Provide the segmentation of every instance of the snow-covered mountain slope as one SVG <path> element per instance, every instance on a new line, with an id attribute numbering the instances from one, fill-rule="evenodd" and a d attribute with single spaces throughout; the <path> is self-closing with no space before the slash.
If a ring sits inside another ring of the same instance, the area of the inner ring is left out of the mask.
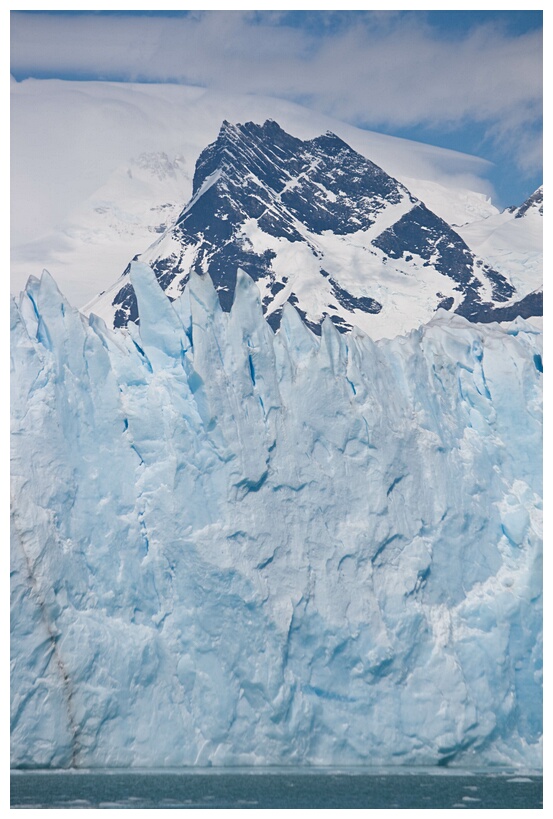
<path id="1" fill-rule="evenodd" d="M 96 191 L 93 199 L 90 203 L 96 215 L 96 222 L 86 226 L 88 208 L 76 213 L 74 230 L 71 235 L 84 242 L 92 243 L 98 234 L 97 244 L 104 236 L 109 236 L 113 242 L 122 242 L 129 238 L 136 246 L 137 232 L 147 224 L 150 234 L 162 234 L 179 215 L 181 198 L 189 193 L 191 181 L 184 158 L 179 155 L 172 160 L 164 153 L 143 153 L 127 166 L 118 168 L 103 187 Z"/>
<path id="2" fill-rule="evenodd" d="M 295 104 L 268 97 L 219 93 L 196 87 L 147 84 L 85 82 L 29 79 L 11 86 L 11 174 L 12 292 L 19 293 L 30 275 L 39 276 L 47 267 L 74 303 L 82 306 L 115 281 L 131 257 L 146 250 L 152 239 L 152 232 L 163 220 L 158 213 L 147 208 L 174 202 L 180 207 L 192 196 L 192 169 L 203 148 L 216 139 L 222 120 L 262 122 L 271 117 L 297 138 L 308 141 L 330 129 L 360 153 L 406 185 L 410 191 L 447 222 L 463 223 L 477 217 L 498 213 L 489 200 L 488 183 L 482 178 L 488 163 L 474 157 L 359 129 Z M 126 182 L 126 172 L 142 154 L 164 154 L 179 167 L 184 190 L 173 195 L 170 178 L 167 190 L 152 184 L 144 197 L 141 187 Z M 110 203 L 111 219 L 96 211 L 102 202 Z M 114 207 L 132 215 L 132 222 L 123 214 L 114 214 Z M 132 248 L 126 241 L 132 224 Z"/>
<path id="3" fill-rule="evenodd" d="M 12 764 L 22 766 L 160 766 L 246 764 L 541 764 L 541 334 L 521 318 L 509 326 L 477 325 L 441 310 L 429 324 L 400 338 L 375 342 L 356 330 L 344 336 L 326 318 L 320 338 L 310 333 L 291 304 L 285 305 L 277 335 L 263 318 L 259 292 L 249 276 L 239 272 L 232 311 L 224 313 L 209 278 L 193 273 L 183 295 L 171 304 L 148 267 L 137 263 L 130 271 L 142 322 L 125 333 L 110 331 L 95 315 L 86 320 L 61 297 L 50 275 L 31 281 L 13 310 L 11 351 L 13 368 Z"/>
<path id="4" fill-rule="evenodd" d="M 90 293 L 98 291 L 98 282 L 106 282 L 106 272 L 115 278 L 136 252 L 136 247 L 145 247 L 174 222 L 190 192 L 192 171 L 188 171 L 185 159 L 181 154 L 171 159 L 165 152 L 145 152 L 116 168 L 103 185 L 82 203 L 78 205 L 56 233 L 40 237 L 22 246 L 15 246 L 12 251 L 12 264 L 15 270 L 32 268 L 69 269 L 83 290 Z"/>
<path id="5" fill-rule="evenodd" d="M 452 184 L 446 187 L 430 180 L 412 178 L 402 174 L 401 181 L 412 193 L 451 226 L 457 230 L 457 226 L 479 221 L 496 215 L 500 212 L 491 202 L 489 196 L 484 193 L 479 193 L 462 187 L 462 179 L 456 187 Z"/>
<path id="6" fill-rule="evenodd" d="M 493 307 L 515 297 L 515 290 L 506 278 L 476 257 L 460 236 L 389 174 L 350 148 L 344 141 L 330 132 L 305 142 L 289 135 L 272 119 L 263 125 L 223 123 L 217 140 L 204 150 L 196 163 L 192 197 L 176 221 L 140 258 L 154 269 L 161 285 L 171 299 L 182 292 L 191 270 L 210 274 L 226 311 L 232 304 L 237 268 L 243 268 L 257 281 L 268 322 L 276 329 L 286 302 L 294 304 L 308 325 L 318 334 L 325 315 L 343 332 L 356 325 L 375 338 L 391 337 L 428 321 L 439 307 L 454 310 L 474 320 L 488 320 Z M 86 308 L 102 316 L 109 324 L 119 328 L 138 318 L 136 299 L 126 275 L 105 294 Z"/>
<path id="7" fill-rule="evenodd" d="M 543 288 L 543 188 L 541 187 L 521 206 L 508 208 L 501 213 L 458 227 L 457 231 L 475 252 L 493 267 L 507 275 L 516 288 L 520 298 Z"/>

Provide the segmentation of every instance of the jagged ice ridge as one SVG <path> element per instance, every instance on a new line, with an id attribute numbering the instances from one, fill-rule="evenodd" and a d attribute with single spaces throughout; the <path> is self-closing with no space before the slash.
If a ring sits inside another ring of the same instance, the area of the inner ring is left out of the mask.
<path id="1" fill-rule="evenodd" d="M 357 330 L 342 336 L 327 318 L 317 339 L 286 304 L 278 334 L 264 320 L 256 285 L 239 270 L 233 307 L 225 314 L 209 278 L 192 273 L 182 297 L 170 304 L 149 267 L 137 262 L 130 273 L 139 304 L 141 326 L 115 333 L 93 314 L 87 320 L 63 299 L 50 275 L 31 280 L 12 311 L 13 492 L 12 531 L 12 766 L 153 766 L 263 764 L 541 764 L 541 334 L 527 321 L 480 326 L 440 310 L 432 322 L 402 337 L 375 342 Z"/>

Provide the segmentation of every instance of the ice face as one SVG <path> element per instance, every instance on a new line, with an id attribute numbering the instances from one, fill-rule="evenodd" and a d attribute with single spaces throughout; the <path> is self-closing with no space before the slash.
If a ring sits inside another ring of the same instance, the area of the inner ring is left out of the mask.
<path id="1" fill-rule="evenodd" d="M 12 764 L 32 766 L 153 766 L 267 764 L 541 764 L 541 335 L 529 322 L 478 326 L 441 311 L 433 322 L 405 336 L 376 343 L 357 331 L 342 336 L 327 319 L 317 339 L 288 304 L 276 336 L 264 320 L 256 285 L 240 271 L 232 311 L 224 313 L 209 278 L 193 275 L 182 299 L 170 304 L 147 265 L 136 263 L 130 273 L 140 307 L 141 326 L 126 334 L 112 332 L 94 315 L 87 321 L 63 299 L 49 275 L 31 281 L 12 311 Z"/>

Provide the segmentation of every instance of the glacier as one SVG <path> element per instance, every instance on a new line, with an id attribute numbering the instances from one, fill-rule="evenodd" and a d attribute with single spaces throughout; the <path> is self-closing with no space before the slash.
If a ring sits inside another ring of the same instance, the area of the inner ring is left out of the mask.
<path id="1" fill-rule="evenodd" d="M 256 283 L 239 270 L 232 310 L 224 313 L 209 277 L 192 273 L 183 295 L 171 304 L 147 265 L 134 262 L 129 273 L 139 302 L 140 326 L 114 332 L 92 313 L 87 319 L 64 299 L 49 273 L 33 279 L 12 306 L 12 767 L 145 767 L 249 765 L 490 765 L 541 766 L 541 547 L 542 335 L 530 321 L 478 325 L 440 309 L 429 323 L 402 336 L 374 341 L 357 329 L 341 335 L 327 318 L 317 338 L 290 305 L 285 305 L 278 333 L 265 322 Z"/>

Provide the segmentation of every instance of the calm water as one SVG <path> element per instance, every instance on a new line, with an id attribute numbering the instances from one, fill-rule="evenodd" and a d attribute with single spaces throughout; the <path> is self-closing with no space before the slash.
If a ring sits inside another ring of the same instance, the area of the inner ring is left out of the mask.
<path id="1" fill-rule="evenodd" d="M 48 772 L 11 771 L 11 806 L 21 808 L 220 808 L 251 809 L 276 808 L 284 809 L 303 808 L 513 808 L 542 808 L 542 776 L 509 772 L 493 773 L 405 770 L 401 772 L 354 770 L 305 770 L 301 772 L 280 769 L 220 771 L 205 770 L 200 771 L 96 771 Z"/>

